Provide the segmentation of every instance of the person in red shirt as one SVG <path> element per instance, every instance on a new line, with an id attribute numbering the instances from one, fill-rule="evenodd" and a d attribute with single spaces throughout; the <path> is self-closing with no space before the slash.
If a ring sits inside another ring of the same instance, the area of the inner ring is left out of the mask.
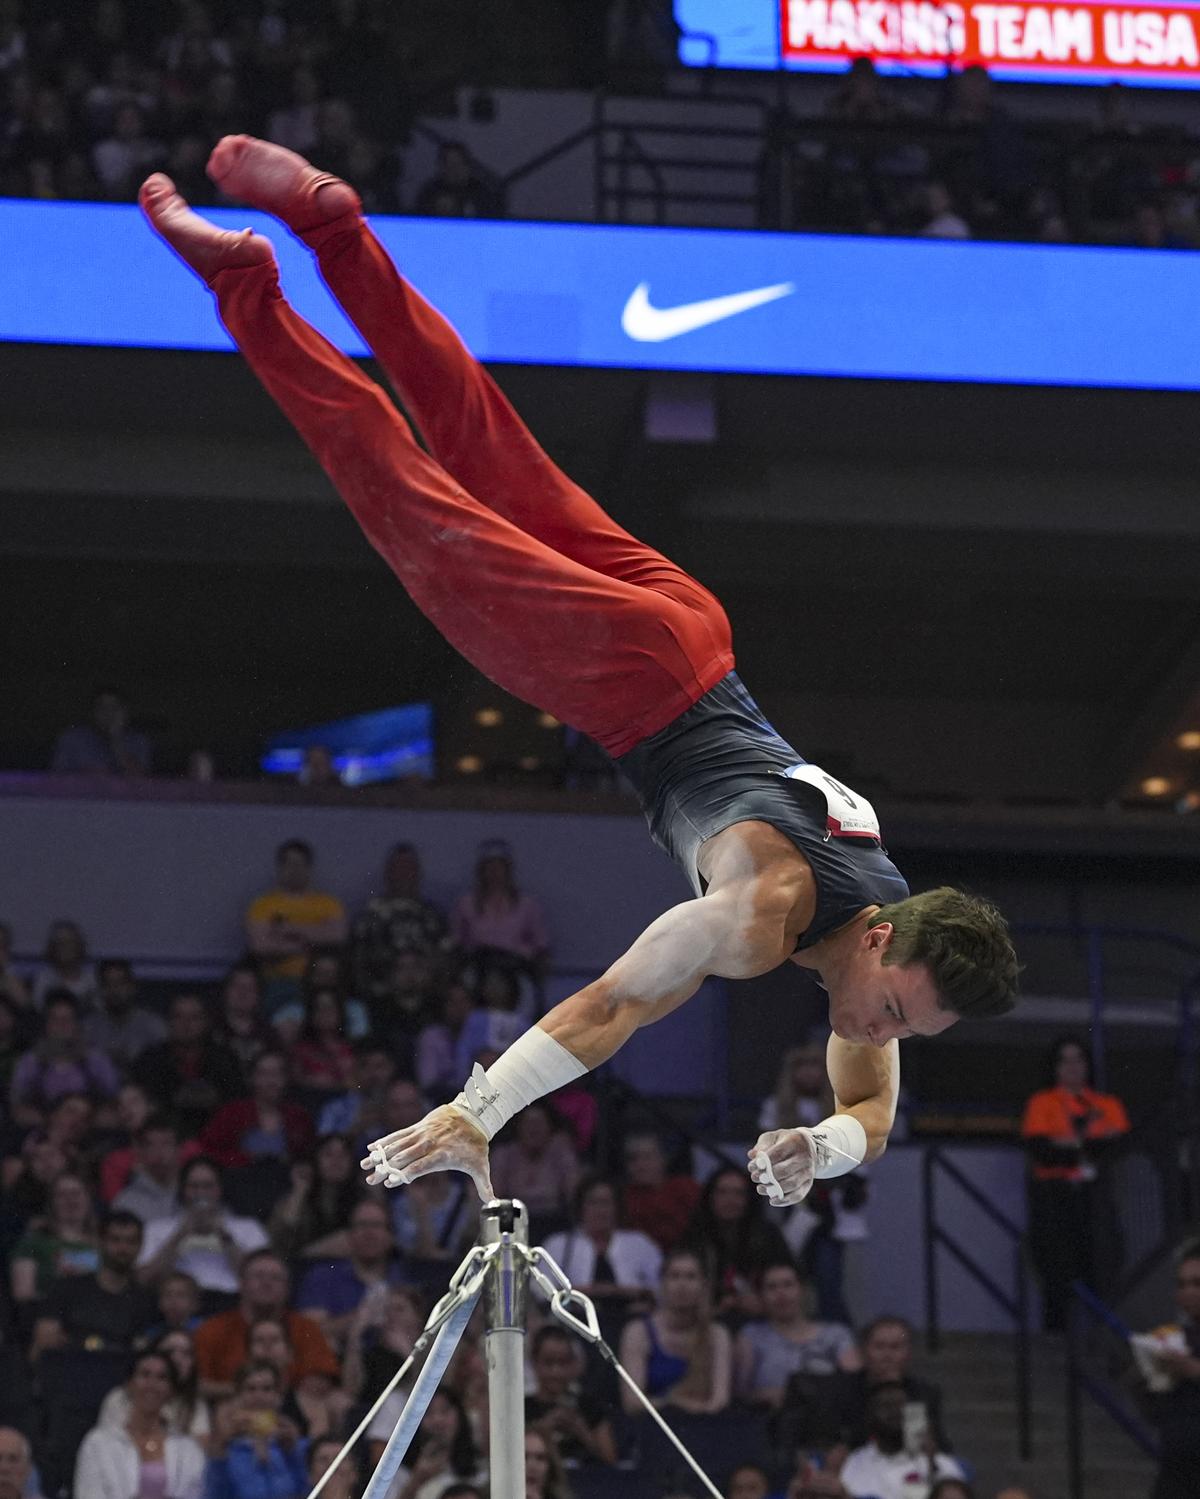
<path id="1" fill-rule="evenodd" d="M 288 1052 L 293 1082 L 298 1088 L 332 1097 L 343 1094 L 355 1084 L 355 1057 L 346 1035 L 345 1003 L 337 990 L 332 988 L 318 988 L 310 991 L 306 999 L 303 1024 L 297 1039 Z"/>
<path id="2" fill-rule="evenodd" d="M 655 1241 L 664 1252 L 670 1251 L 683 1239 L 699 1202 L 701 1187 L 691 1176 L 668 1175 L 666 1154 L 660 1137 L 650 1130 L 627 1135 L 624 1144 L 625 1179 L 622 1188 L 622 1220 L 627 1227 L 639 1230 Z"/>
<path id="3" fill-rule="evenodd" d="M 1071 1283 L 1077 1279 L 1097 1289 L 1098 1271 L 1096 1250 L 1100 1215 L 1104 1214 L 1106 1238 L 1117 1233 L 1114 1216 L 1106 1205 L 1100 1178 L 1102 1162 L 1116 1141 L 1131 1128 L 1122 1100 L 1091 1088 L 1091 1059 L 1084 1042 L 1069 1036 L 1058 1041 L 1050 1051 L 1052 1086 L 1033 1094 L 1027 1102 L 1021 1128 L 1030 1163 L 1029 1206 L 1031 1253 L 1042 1281 L 1045 1329 L 1055 1332 L 1065 1330 Z"/>
<path id="4" fill-rule="evenodd" d="M 286 1263 L 273 1250 L 263 1249 L 246 1256 L 239 1271 L 239 1305 L 203 1321 L 195 1333 L 195 1354 L 202 1391 L 209 1399 L 231 1393 L 235 1377 L 247 1360 L 250 1328 L 258 1319 L 275 1318 L 285 1325 L 293 1353 L 289 1381 L 294 1385 L 310 1374 L 338 1375 L 339 1364 L 317 1321 L 287 1307 L 290 1290 L 290 1278 Z"/>
<path id="5" fill-rule="evenodd" d="M 203 1152 L 224 1167 L 243 1167 L 261 1159 L 294 1160 L 307 1156 L 312 1148 L 315 1134 L 308 1112 L 283 1098 L 288 1084 L 287 1064 L 281 1052 L 265 1052 L 255 1061 L 251 1077 L 250 1097 L 236 1099 L 220 1108 L 200 1134 Z"/>

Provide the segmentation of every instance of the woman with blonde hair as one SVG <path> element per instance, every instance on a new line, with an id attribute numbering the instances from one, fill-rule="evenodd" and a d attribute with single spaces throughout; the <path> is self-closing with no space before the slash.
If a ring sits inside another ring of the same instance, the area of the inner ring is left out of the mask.
<path id="1" fill-rule="evenodd" d="M 658 1292 L 658 1308 L 647 1317 L 627 1324 L 621 1336 L 620 1361 L 658 1408 L 668 1407 L 692 1414 L 717 1414 L 729 1406 L 732 1380 L 732 1341 L 728 1330 L 715 1320 L 709 1275 L 700 1254 L 690 1249 L 676 1249 L 666 1256 Z M 642 1408 L 625 1387 L 621 1393 L 623 1410 L 633 1416 Z"/>
<path id="2" fill-rule="evenodd" d="M 531 1428 L 526 1431 L 524 1442 L 526 1482 L 524 1499 L 572 1499 L 572 1494 L 563 1465 L 552 1440 L 542 1430 Z"/>
<path id="3" fill-rule="evenodd" d="M 783 1055 L 774 1093 L 763 1100 L 759 1116 L 759 1128 L 763 1131 L 816 1125 L 834 1112 L 835 1103 L 826 1068 L 824 1047 L 815 1041 L 789 1048 Z"/>

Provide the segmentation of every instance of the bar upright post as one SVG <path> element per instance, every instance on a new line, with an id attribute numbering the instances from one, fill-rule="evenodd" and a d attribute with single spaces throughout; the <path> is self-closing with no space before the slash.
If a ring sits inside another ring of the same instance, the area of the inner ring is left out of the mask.
<path id="1" fill-rule="evenodd" d="M 490 1489 L 493 1499 L 525 1499 L 524 1347 L 528 1282 L 528 1218 L 524 1205 L 518 1200 L 500 1200 L 486 1203 L 482 1210 L 482 1241 L 485 1246 L 497 1244 L 501 1247 L 489 1266 L 484 1284 L 486 1365 L 488 1374 L 490 1441 Z"/>

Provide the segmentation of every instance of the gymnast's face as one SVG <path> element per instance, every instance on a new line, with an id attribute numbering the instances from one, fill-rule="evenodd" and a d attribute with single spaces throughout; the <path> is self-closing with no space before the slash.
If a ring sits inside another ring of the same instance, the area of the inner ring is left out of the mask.
<path id="1" fill-rule="evenodd" d="M 892 925 L 885 922 L 867 929 L 835 975 L 825 975 L 830 1001 L 830 1022 L 835 1033 L 844 1040 L 881 1047 L 893 1039 L 904 1039 L 913 1035 L 934 1036 L 948 1029 L 959 1016 L 940 1007 L 931 975 L 923 964 L 887 965 L 883 960 L 892 939 Z"/>

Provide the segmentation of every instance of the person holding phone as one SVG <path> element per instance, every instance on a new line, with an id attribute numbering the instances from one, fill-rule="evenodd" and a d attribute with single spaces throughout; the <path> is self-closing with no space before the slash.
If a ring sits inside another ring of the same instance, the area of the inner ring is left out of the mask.
<path id="1" fill-rule="evenodd" d="M 203 1450 L 193 1437 L 171 1430 L 168 1412 L 179 1393 L 179 1381 L 172 1357 L 161 1351 L 147 1351 L 137 1356 L 125 1388 L 127 1410 L 121 1424 L 98 1424 L 83 1438 L 76 1464 L 72 1494 L 90 1499 L 201 1499 L 205 1469 Z"/>
<path id="2" fill-rule="evenodd" d="M 851 1499 L 908 1499 L 916 1483 L 931 1486 L 941 1478 L 965 1479 L 966 1473 L 956 1459 L 938 1451 L 925 1404 L 908 1400 L 904 1385 L 898 1381 L 874 1387 L 868 1403 L 868 1442 L 851 1452 L 840 1472 L 840 1480 Z"/>
<path id="3" fill-rule="evenodd" d="M 206 1472 L 205 1499 L 300 1499 L 309 1489 L 306 1461 L 308 1444 L 293 1421 L 282 1413 L 284 1391 L 280 1371 L 272 1363 L 258 1362 L 245 1365 L 236 1378 L 234 1396 L 219 1408 L 214 1426 L 211 1458 Z"/>

